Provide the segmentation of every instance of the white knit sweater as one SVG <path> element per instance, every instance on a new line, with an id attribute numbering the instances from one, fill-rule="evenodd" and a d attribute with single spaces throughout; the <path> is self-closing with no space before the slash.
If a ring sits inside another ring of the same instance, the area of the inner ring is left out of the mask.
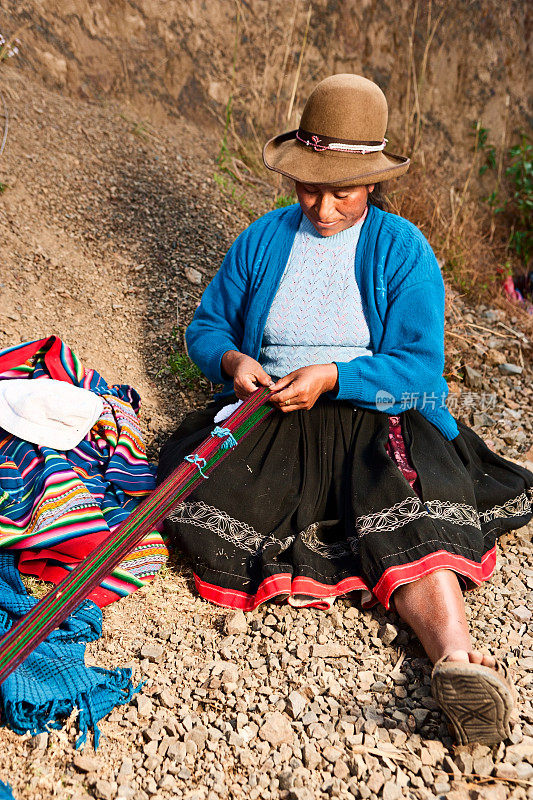
<path id="1" fill-rule="evenodd" d="M 355 280 L 354 265 L 355 253 L 363 219 L 347 230 L 328 237 L 321 236 L 303 214 L 288 261 L 266 322 L 259 360 L 266 371 L 274 377 L 281 377 L 296 369 L 309 365 L 349 361 L 361 355 L 373 355 L 369 349 L 370 335 L 363 311 L 359 289 Z"/>

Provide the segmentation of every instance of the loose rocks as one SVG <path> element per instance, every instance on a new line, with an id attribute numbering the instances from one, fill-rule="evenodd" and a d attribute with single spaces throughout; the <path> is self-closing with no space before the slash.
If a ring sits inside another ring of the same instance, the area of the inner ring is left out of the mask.
<path id="1" fill-rule="evenodd" d="M 289 744 L 293 741 L 293 732 L 289 719 L 279 712 L 273 712 L 266 715 L 264 724 L 259 728 L 259 737 L 276 747 L 284 743 Z"/>

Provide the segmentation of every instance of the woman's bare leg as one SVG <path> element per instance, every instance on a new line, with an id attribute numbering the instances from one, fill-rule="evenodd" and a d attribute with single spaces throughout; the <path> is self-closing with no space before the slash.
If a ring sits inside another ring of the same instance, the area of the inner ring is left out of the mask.
<path id="1" fill-rule="evenodd" d="M 464 599 L 456 574 L 449 569 L 442 569 L 400 587 L 394 592 L 393 599 L 397 613 L 412 629 L 419 639 L 432 663 L 447 655 L 450 660 L 467 661 L 492 667 L 496 664 L 494 658 L 473 649 L 465 613 Z"/>

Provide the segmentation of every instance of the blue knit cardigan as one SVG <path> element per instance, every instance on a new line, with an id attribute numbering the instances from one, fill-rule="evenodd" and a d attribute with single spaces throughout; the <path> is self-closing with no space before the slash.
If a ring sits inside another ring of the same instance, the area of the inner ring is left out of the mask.
<path id="1" fill-rule="evenodd" d="M 444 285 L 438 264 L 429 244 L 421 232 L 407 220 L 371 205 L 360 235 L 355 258 L 355 273 L 370 334 L 371 356 L 361 356 L 349 362 L 337 362 L 339 388 L 336 397 L 362 408 L 384 410 L 393 415 L 415 406 L 449 440 L 458 435 L 457 424 L 445 405 L 448 389 L 443 377 L 444 355 Z M 266 320 L 285 268 L 302 215 L 301 207 L 297 204 L 268 213 L 249 226 L 237 239 L 228 252 L 220 269 L 206 289 L 186 334 L 189 355 L 211 381 L 224 384 L 222 395 L 231 393 L 233 385 L 221 372 L 221 359 L 226 350 L 237 350 L 258 359 Z"/>

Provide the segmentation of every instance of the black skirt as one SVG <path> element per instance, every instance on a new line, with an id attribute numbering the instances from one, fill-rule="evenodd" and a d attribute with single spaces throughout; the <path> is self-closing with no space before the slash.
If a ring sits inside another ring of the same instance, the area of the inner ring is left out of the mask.
<path id="1" fill-rule="evenodd" d="M 394 589 L 438 569 L 453 569 L 468 589 L 491 577 L 496 561 L 496 539 L 503 533 L 527 524 L 533 516 L 533 473 L 493 453 L 471 429 L 458 421 L 459 435 L 450 441 L 416 409 L 400 414 L 401 434 L 409 462 L 416 472 L 416 482 L 409 481 L 389 449 L 389 417 L 385 413 L 354 408 L 351 404 L 322 398 L 311 410 L 270 414 L 229 455 L 225 461 L 169 516 L 164 526 L 172 541 L 191 558 L 199 595 L 219 605 L 248 610 L 271 598 L 287 599 L 294 604 L 328 606 L 335 596 L 363 589 L 365 605 L 378 601 L 387 607 Z M 212 431 L 214 415 L 234 397 L 189 414 L 161 450 L 158 479 L 159 483 Z"/>

